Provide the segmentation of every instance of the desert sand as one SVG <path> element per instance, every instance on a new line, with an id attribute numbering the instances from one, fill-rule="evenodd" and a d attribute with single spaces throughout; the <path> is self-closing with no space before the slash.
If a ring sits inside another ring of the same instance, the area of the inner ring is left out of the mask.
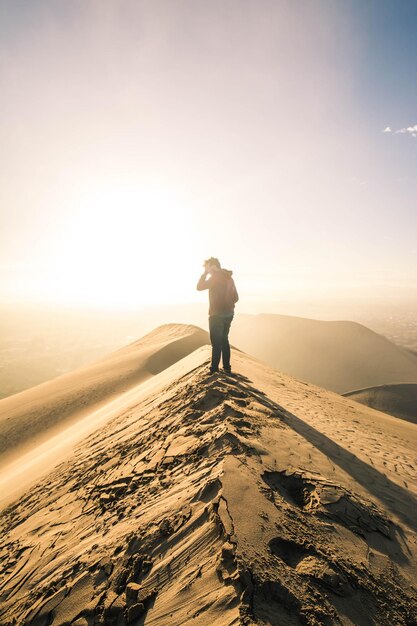
<path id="1" fill-rule="evenodd" d="M 232 328 L 232 340 L 239 348 L 271 365 L 279 370 L 330 390 L 342 393 L 377 385 L 408 382 L 417 383 L 417 357 L 409 351 L 394 344 L 385 337 L 356 322 L 346 321 L 324 321 L 283 315 L 263 314 L 237 316 Z"/>
<path id="2" fill-rule="evenodd" d="M 209 341 L 207 333 L 201 329 L 191 325 L 167 324 L 150 333 L 141 339 L 112 353 L 103 359 L 4 399 L 0 400 L 0 466 L 17 454 L 29 450 L 45 441 L 54 434 L 59 434 L 63 425 L 68 426 L 90 414 L 92 410 L 106 405 L 111 399 L 115 399 L 123 392 L 152 377 L 194 350 Z"/>
<path id="3" fill-rule="evenodd" d="M 417 384 L 409 383 L 400 384 L 381 385 L 353 391 L 344 395 L 351 399 L 381 411 L 409 421 L 417 424 Z"/>
<path id="4" fill-rule="evenodd" d="M 416 570 L 417 544 L 416 504 L 417 500 L 417 426 L 281 373 L 242 352 L 233 351 L 234 376 L 207 374 L 210 348 L 202 346 L 169 367 L 115 399 L 101 425 L 76 443 L 21 497 L 8 503 L 1 516 L 0 623 L 43 626 L 108 624 L 161 625 L 272 625 L 325 624 L 403 626 L 416 624 L 417 608 Z M 1 480 L 7 485 L 8 477 L 4 468 Z"/>

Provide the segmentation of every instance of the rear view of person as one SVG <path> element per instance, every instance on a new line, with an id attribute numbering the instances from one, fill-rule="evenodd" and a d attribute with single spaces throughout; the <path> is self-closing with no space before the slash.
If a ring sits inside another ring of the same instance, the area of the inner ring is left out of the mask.
<path id="1" fill-rule="evenodd" d="M 210 369 L 210 373 L 218 372 L 221 357 L 222 359 L 223 368 L 226 373 L 231 373 L 230 356 L 230 346 L 228 337 L 231 324 L 233 319 L 235 303 L 239 300 L 238 295 L 231 271 L 221 268 L 220 261 L 216 258 L 212 257 L 204 262 L 205 271 L 200 278 L 197 285 L 197 290 L 201 291 L 207 289 L 209 290 L 209 323 L 210 339 L 212 347 L 212 357 Z"/>

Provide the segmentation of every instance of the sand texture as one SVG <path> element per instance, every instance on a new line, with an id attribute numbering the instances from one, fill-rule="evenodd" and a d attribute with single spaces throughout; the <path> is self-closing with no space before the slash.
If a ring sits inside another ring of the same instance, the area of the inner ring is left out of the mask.
<path id="1" fill-rule="evenodd" d="M 343 393 L 377 385 L 408 382 L 417 383 L 417 357 L 409 351 L 394 344 L 384 337 L 358 323 L 347 321 L 323 321 L 283 315 L 263 314 L 261 315 L 237 315 L 232 327 L 232 341 L 241 349 L 273 366 L 278 370 L 333 391 Z"/>
<path id="2" fill-rule="evenodd" d="M 77 445 L 74 451 L 18 500 L 10 504 L 1 517 L 0 623 L 6 625 L 170 625 L 350 625 L 411 626 L 417 623 L 416 557 L 417 553 L 416 519 L 417 487 L 416 451 L 417 427 L 278 372 L 243 353 L 233 351 L 234 376 L 207 375 L 209 348 L 203 346 L 161 375 L 161 385 L 144 396 L 138 384 L 136 401 L 132 390 L 131 403 Z"/>
<path id="3" fill-rule="evenodd" d="M 417 425 L 417 384 L 409 383 L 400 384 L 382 385 L 354 391 L 343 395 L 351 399 L 378 410 L 411 422 Z"/>
<path id="4" fill-rule="evenodd" d="M 0 400 L 0 464 L 3 464 L 16 454 L 31 448 L 61 430 L 63 426 L 68 426 L 75 423 L 94 409 L 104 405 L 119 394 L 152 377 L 191 352 L 208 342 L 208 334 L 200 328 L 190 325 L 168 324 L 156 329 L 141 339 L 123 348 L 96 362 L 4 399 Z"/>

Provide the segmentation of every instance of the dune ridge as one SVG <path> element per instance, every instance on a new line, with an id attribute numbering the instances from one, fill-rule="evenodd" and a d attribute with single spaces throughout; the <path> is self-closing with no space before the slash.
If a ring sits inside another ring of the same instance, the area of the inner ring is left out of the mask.
<path id="1" fill-rule="evenodd" d="M 417 357 L 407 350 L 395 345 L 383 336 L 356 322 L 346 321 L 326 321 L 290 316 L 270 314 L 236 316 L 232 329 L 232 341 L 246 352 L 261 359 L 279 370 L 306 381 L 339 393 L 345 393 L 352 390 L 384 384 L 413 382 L 417 384 Z"/>
<path id="2" fill-rule="evenodd" d="M 342 395 L 356 401 L 369 407 L 411 422 L 417 425 L 417 384 L 409 383 L 398 384 L 382 385 L 355 390 Z"/>
<path id="3" fill-rule="evenodd" d="M 3 464 L 13 456 L 57 433 L 64 427 L 75 422 L 123 392 L 150 378 L 209 341 L 207 332 L 195 326 L 178 324 L 167 324 L 157 328 L 139 340 L 128 345 L 93 363 L 14 395 L 0 400 L 0 459 Z"/>
<path id="4" fill-rule="evenodd" d="M 78 445 L 74 453 L 19 500 L 8 507 L 1 517 L 1 620 L 6 624 L 89 626 L 93 624 L 176 625 L 332 624 L 398 626 L 415 624 L 417 591 L 414 585 L 417 529 L 413 513 L 417 500 L 417 474 L 414 462 L 417 427 L 380 414 L 335 394 L 283 375 L 242 353 L 233 352 L 234 377 L 207 375 L 209 349 L 204 347 L 182 360 L 182 373 L 159 392 L 132 405 Z"/>

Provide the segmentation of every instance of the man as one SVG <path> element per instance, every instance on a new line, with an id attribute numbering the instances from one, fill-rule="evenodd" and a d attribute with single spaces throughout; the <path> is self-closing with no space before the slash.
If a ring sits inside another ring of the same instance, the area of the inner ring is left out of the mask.
<path id="1" fill-rule="evenodd" d="M 212 347 L 212 357 L 210 369 L 211 374 L 218 372 L 221 356 L 224 372 L 231 373 L 230 356 L 230 347 L 228 336 L 234 313 L 235 304 L 238 300 L 238 294 L 232 276 L 232 271 L 222 269 L 219 260 L 216 258 L 212 257 L 204 262 L 205 271 L 200 278 L 197 285 L 197 290 L 201 291 L 207 289 L 209 290 L 209 323 L 210 339 Z"/>

